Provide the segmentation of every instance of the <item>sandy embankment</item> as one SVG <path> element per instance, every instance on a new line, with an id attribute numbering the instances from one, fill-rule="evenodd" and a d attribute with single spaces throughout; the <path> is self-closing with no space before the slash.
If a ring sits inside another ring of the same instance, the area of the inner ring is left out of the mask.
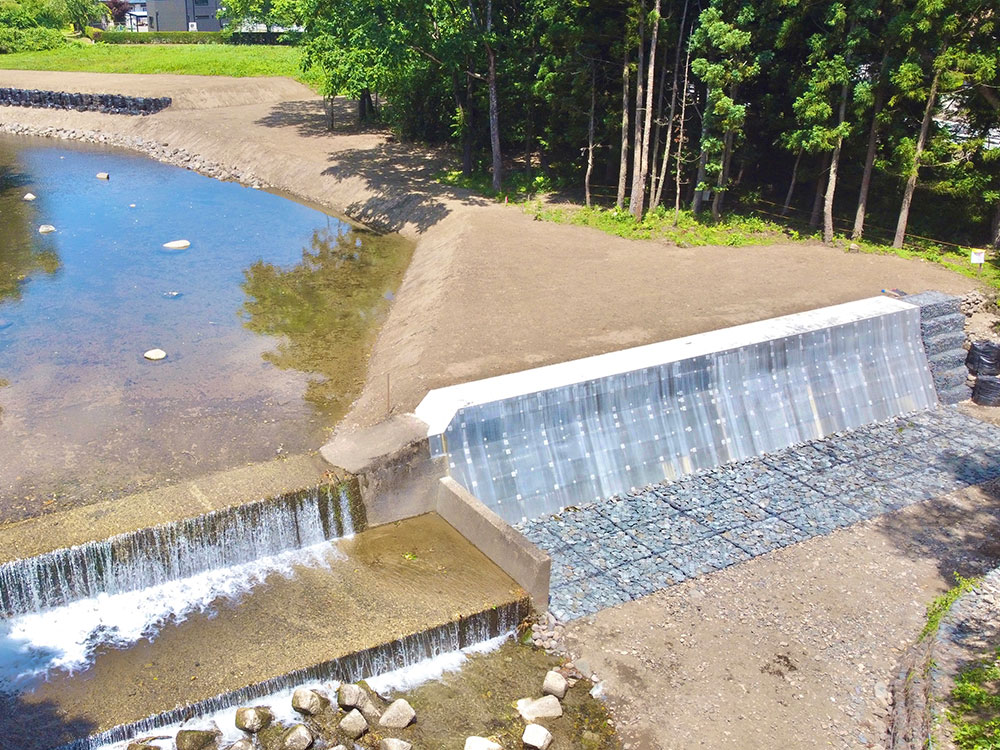
<path id="1" fill-rule="evenodd" d="M 341 426 L 344 430 L 385 418 L 387 373 L 393 411 L 410 411 L 430 388 L 870 296 L 889 286 L 913 292 L 931 288 L 963 293 L 974 283 L 932 264 L 886 256 L 854 255 L 816 245 L 778 245 L 748 248 L 677 248 L 657 241 L 628 241 L 585 228 L 536 221 L 516 207 L 501 205 L 437 184 L 430 178 L 444 163 L 438 156 L 404 147 L 379 131 L 327 130 L 322 99 L 289 79 L 249 79 L 0 71 L 0 86 L 173 97 L 174 105 L 158 115 L 142 117 L 0 107 L 0 123 L 65 128 L 144 138 L 253 175 L 276 188 L 362 221 L 392 229 L 417 242 L 414 258 L 370 358 L 366 387 Z M 351 128 L 353 109 L 348 102 L 338 103 L 337 122 Z"/>

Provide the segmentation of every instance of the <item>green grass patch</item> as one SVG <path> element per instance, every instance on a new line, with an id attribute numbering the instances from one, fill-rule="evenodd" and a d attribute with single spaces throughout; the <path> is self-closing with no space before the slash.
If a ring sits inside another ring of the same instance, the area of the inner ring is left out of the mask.
<path id="1" fill-rule="evenodd" d="M 1000 647 L 994 651 L 993 658 L 972 666 L 958 675 L 951 693 L 947 715 L 952 727 L 954 744 L 962 750 L 1000 750 Z"/>
<path id="2" fill-rule="evenodd" d="M 74 43 L 60 48 L 45 51 L 0 55 L 0 69 L 97 72 L 108 73 L 212 75 L 242 77 L 282 76 L 296 79 L 315 89 L 319 88 L 320 76 L 317 71 L 303 71 L 301 65 L 301 52 L 297 47 L 281 46 L 192 45 L 181 44 L 161 45 L 115 45 Z"/>
<path id="3" fill-rule="evenodd" d="M 507 199 L 518 200 L 530 198 L 537 194 L 551 192 L 557 187 L 553 181 L 541 174 L 537 174 L 530 178 L 522 172 L 513 172 L 503 183 L 500 192 L 492 190 L 492 178 L 487 173 L 477 172 L 468 176 L 464 175 L 460 170 L 450 170 L 439 173 L 433 178 L 442 184 L 469 190 L 485 196 L 501 200 Z"/>
<path id="4" fill-rule="evenodd" d="M 981 578 L 966 578 L 955 572 L 956 585 L 940 596 L 931 601 L 927 608 L 927 620 L 917 641 L 921 641 L 928 636 L 936 633 L 942 619 L 950 610 L 959 597 L 975 588 L 980 582 Z"/>
<path id="5" fill-rule="evenodd" d="M 642 221 L 636 222 L 628 211 L 613 208 L 546 206 L 537 201 L 526 205 L 526 210 L 538 219 L 591 227 L 613 235 L 629 239 L 654 239 L 665 240 L 683 247 L 712 246 L 718 245 L 736 247 L 802 240 L 803 236 L 799 231 L 753 215 L 728 214 L 715 224 L 707 215 L 695 215 L 688 211 L 681 211 L 675 227 L 673 211 L 660 206 L 647 213 Z"/>

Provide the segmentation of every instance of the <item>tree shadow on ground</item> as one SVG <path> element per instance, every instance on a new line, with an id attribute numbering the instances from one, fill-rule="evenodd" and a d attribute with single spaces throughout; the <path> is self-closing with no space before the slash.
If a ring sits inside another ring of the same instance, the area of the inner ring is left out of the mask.
<path id="1" fill-rule="evenodd" d="M 410 224 L 421 234 L 451 213 L 449 204 L 472 205 L 489 205 L 490 201 L 469 191 L 444 185 L 434 179 L 449 164 L 445 152 L 411 148 L 394 140 L 383 127 L 351 125 L 357 122 L 357 103 L 347 99 L 337 98 L 332 104 L 338 125 L 332 133 L 328 128 L 329 117 L 322 100 L 277 103 L 268 115 L 258 120 L 255 124 L 277 128 L 295 128 L 303 137 L 318 138 L 324 136 L 336 137 L 369 134 L 376 137 L 371 145 L 334 150 L 328 153 L 328 167 L 321 173 L 340 181 L 361 178 L 372 197 L 342 207 L 351 218 L 383 231 L 397 231 Z"/>
<path id="2" fill-rule="evenodd" d="M 880 521 L 881 531 L 897 548 L 908 556 L 933 559 L 942 579 L 952 585 L 956 573 L 966 577 L 980 575 L 1000 565 L 1000 479 L 975 486 L 971 486 L 882 517 Z M 960 477 L 968 473 L 964 457 L 948 457 L 949 470 Z"/>
<path id="3" fill-rule="evenodd" d="M 13 695 L 0 691 L 0 750 L 51 750 L 67 743 L 86 738 L 96 732 L 96 726 L 87 720 L 62 716 L 57 705 L 49 701 L 33 702 L 20 695 Z"/>

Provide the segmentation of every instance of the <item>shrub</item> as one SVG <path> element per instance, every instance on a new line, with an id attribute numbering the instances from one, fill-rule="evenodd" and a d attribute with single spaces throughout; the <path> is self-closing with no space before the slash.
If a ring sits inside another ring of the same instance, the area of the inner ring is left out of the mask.
<path id="1" fill-rule="evenodd" d="M 0 26 L 0 54 L 37 51 L 53 49 L 66 44 L 66 38 L 58 31 L 51 29 L 39 27 L 20 29 Z"/>
<path id="2" fill-rule="evenodd" d="M 223 43 L 221 32 L 156 31 L 140 32 L 99 31 L 95 29 L 93 35 L 94 41 L 109 44 L 219 44 Z"/>

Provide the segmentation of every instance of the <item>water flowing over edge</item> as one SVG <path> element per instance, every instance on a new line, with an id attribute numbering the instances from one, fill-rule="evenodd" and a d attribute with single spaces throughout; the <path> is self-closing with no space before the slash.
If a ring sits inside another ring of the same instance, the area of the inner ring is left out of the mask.
<path id="1" fill-rule="evenodd" d="M 393 673 L 436 659 L 454 660 L 454 653 L 484 644 L 513 632 L 530 611 L 529 600 L 523 599 L 479 612 L 421 632 L 408 635 L 390 643 L 366 649 L 184 706 L 62 745 L 54 750 L 107 750 L 109 746 L 128 742 L 139 736 L 188 721 L 193 717 L 209 717 L 250 702 L 259 702 L 302 685 L 334 681 L 351 683 Z M 433 680 L 433 669 L 428 669 L 428 673 Z M 387 681 L 386 686 L 391 688 L 393 683 Z"/>
<path id="2" fill-rule="evenodd" d="M 350 535 L 365 527 L 365 514 L 360 500 L 345 486 L 322 485 L 119 535 L 0 565 L 0 619 L 39 612 L 82 600 L 154 587 L 216 569 L 227 568 Z"/>

